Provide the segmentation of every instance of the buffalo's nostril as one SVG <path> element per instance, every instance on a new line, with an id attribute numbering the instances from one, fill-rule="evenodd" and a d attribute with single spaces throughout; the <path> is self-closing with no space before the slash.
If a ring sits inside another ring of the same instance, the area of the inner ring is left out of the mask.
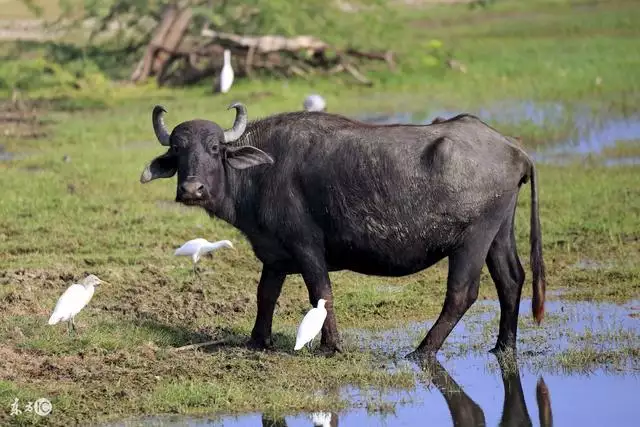
<path id="1" fill-rule="evenodd" d="M 202 183 L 190 181 L 191 182 L 185 182 L 181 184 L 180 189 L 183 197 L 188 198 L 202 198 L 204 190 L 204 186 Z"/>

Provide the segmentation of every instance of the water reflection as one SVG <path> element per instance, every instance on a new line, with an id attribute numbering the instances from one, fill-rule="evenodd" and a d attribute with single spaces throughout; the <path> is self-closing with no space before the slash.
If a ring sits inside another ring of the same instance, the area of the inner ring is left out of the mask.
<path id="1" fill-rule="evenodd" d="M 431 377 L 431 381 L 444 397 L 449 410 L 454 426 L 465 427 L 481 427 L 486 426 L 484 411 L 457 383 L 439 361 L 434 359 L 423 365 L 423 369 L 429 370 Z M 499 426 L 531 426 L 532 424 L 525 401 L 517 360 L 512 357 L 497 357 L 501 373 L 504 394 L 502 414 Z M 536 389 L 540 427 L 552 427 L 550 395 L 544 380 L 540 377 Z"/>
<path id="2" fill-rule="evenodd" d="M 536 398 L 538 405 L 539 416 L 539 420 L 540 426 L 547 426 L 551 427 L 553 425 L 553 421 L 551 408 L 550 395 L 549 391 L 542 377 L 540 377 L 536 386 Z"/>
<path id="3" fill-rule="evenodd" d="M 333 412 L 327 412 L 321 411 L 319 412 L 315 412 L 310 415 L 311 425 L 315 427 L 338 427 L 338 415 Z M 288 427 L 288 425 L 285 417 L 280 417 L 274 418 L 264 414 L 262 416 L 262 427 Z"/>
<path id="4" fill-rule="evenodd" d="M 455 427 L 483 427 L 487 425 L 484 410 L 465 391 L 437 359 L 423 362 L 419 367 L 427 374 L 428 380 L 424 379 L 424 384 L 427 388 L 433 384 L 444 398 L 449 412 L 449 418 Z M 513 357 L 496 357 L 500 370 L 503 392 L 502 413 L 498 426 L 502 427 L 529 426 L 533 425 L 526 403 L 517 360 Z M 250 416 L 233 419 L 229 418 L 221 421 L 221 426 L 247 427 L 251 426 L 274 427 L 284 427 L 308 425 L 320 427 L 339 427 L 339 414 L 332 412 L 315 412 L 308 415 L 289 417 L 281 417 L 261 416 L 261 422 Z M 548 427 L 553 426 L 550 394 L 544 379 L 540 377 L 535 388 L 539 426 Z M 347 412 L 345 426 L 370 425 L 377 422 L 380 415 L 369 414 L 363 419 L 355 418 Z M 422 425 L 426 415 L 426 404 L 422 415 L 409 419 L 397 419 L 398 423 L 391 423 L 387 425 Z M 414 402 L 418 407 L 425 402 Z M 433 396 L 425 395 L 428 401 Z"/>
<path id="5" fill-rule="evenodd" d="M 432 374 L 431 381 L 444 397 L 452 418 L 454 426 L 486 426 L 484 413 L 481 408 L 474 400 L 470 398 L 446 370 L 439 361 L 434 360 L 422 366 Z"/>

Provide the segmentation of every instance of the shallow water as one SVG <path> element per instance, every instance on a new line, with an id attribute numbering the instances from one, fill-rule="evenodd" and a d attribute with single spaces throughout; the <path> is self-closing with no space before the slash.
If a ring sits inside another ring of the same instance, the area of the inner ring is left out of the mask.
<path id="1" fill-rule="evenodd" d="M 0 144 L 0 162 L 13 160 L 17 157 L 17 153 L 7 152 L 4 146 Z"/>
<path id="2" fill-rule="evenodd" d="M 574 156 L 600 155 L 605 148 L 615 146 L 618 141 L 627 141 L 640 140 L 640 115 L 626 118 L 609 118 L 600 123 L 594 122 L 592 117 L 586 116 L 577 116 L 574 123 L 577 131 L 577 136 L 534 154 L 534 160 L 552 163 L 562 163 Z M 611 166 L 629 164 L 638 164 L 638 157 L 622 157 L 620 158 L 609 158 L 603 159 L 604 165 Z"/>
<path id="3" fill-rule="evenodd" d="M 574 129 L 573 136 L 564 141 L 558 141 L 531 153 L 535 160 L 548 163 L 566 163 L 589 156 L 599 156 L 605 148 L 614 146 L 618 141 L 629 141 L 640 140 L 640 115 L 621 117 L 609 116 L 586 109 L 568 109 L 565 105 L 557 103 L 511 102 L 501 102 L 477 110 L 465 111 L 473 114 L 485 121 L 493 121 L 498 127 L 502 124 L 517 124 L 530 123 L 542 127 L 556 127 L 569 120 Z M 364 122 L 380 124 L 402 123 L 413 124 L 430 124 L 435 117 L 450 118 L 463 112 L 441 110 L 427 115 L 423 114 L 399 113 L 392 115 L 364 115 L 357 118 Z M 636 157 L 602 158 L 602 163 L 607 166 L 640 164 L 640 158 Z"/>
<path id="4" fill-rule="evenodd" d="M 520 318 L 518 334 L 518 365 L 531 371 L 555 372 L 561 368 L 552 356 L 571 350 L 613 351 L 621 347 L 640 347 L 640 301 L 633 301 L 624 305 L 605 303 L 547 301 L 545 305 L 546 317 L 541 326 L 535 326 L 531 318 L 531 299 L 523 299 L 520 305 Z M 472 307 L 445 342 L 439 356 L 465 363 L 461 359 L 488 362 L 486 352 L 491 348 L 497 334 L 499 318 L 499 304 L 495 301 L 478 301 Z M 348 331 L 345 336 L 354 346 L 376 353 L 390 361 L 390 368 L 395 368 L 394 363 L 407 364 L 403 357 L 417 346 L 433 323 L 429 321 L 413 323 L 401 328 L 378 332 L 359 330 Z M 627 361 L 621 366 L 616 365 L 598 366 L 600 370 L 619 373 L 620 369 L 640 374 L 640 360 Z"/>
<path id="5" fill-rule="evenodd" d="M 489 425 L 528 426 L 571 425 L 590 426 L 635 426 L 640 415 L 638 396 L 640 389 L 640 361 L 631 361 L 624 368 L 606 363 L 594 366 L 584 372 L 566 372 L 549 362 L 557 354 L 570 348 L 578 349 L 594 345 L 601 349 L 614 349 L 622 345 L 640 346 L 640 300 L 622 305 L 548 301 L 548 320 L 540 327 L 525 326 L 519 333 L 519 359 L 516 367 L 512 364 L 501 365 L 495 356 L 486 352 L 497 332 L 496 316 L 500 310 L 494 301 L 478 303 L 454 330 L 440 356 L 440 362 L 426 366 L 432 379 L 417 383 L 415 389 L 380 392 L 373 390 L 365 391 L 347 387 L 340 392 L 353 402 L 356 408 L 337 413 L 294 414 L 271 420 L 259 413 L 215 418 L 197 418 L 178 416 L 159 416 L 119 422 L 108 426 L 223 426 L 234 427 L 275 426 L 313 426 L 312 417 L 330 419 L 330 426 L 420 426 L 424 425 L 473 427 Z M 432 322 L 427 322 L 378 333 L 351 330 L 344 337 L 353 344 L 370 349 L 386 358 L 391 368 L 419 369 L 416 365 L 397 355 L 403 355 L 414 348 Z M 521 319 L 530 316 L 530 301 L 524 300 L 521 307 Z M 482 332 L 487 323 L 491 338 L 488 343 Z M 372 402 L 374 409 L 368 411 L 366 406 Z M 383 401 L 391 404 L 375 405 Z"/>
<path id="6" fill-rule="evenodd" d="M 29 157 L 29 153 L 15 152 L 7 151 L 5 147 L 6 146 L 0 145 L 0 163 L 3 162 L 8 162 L 16 160 L 20 160 Z"/>

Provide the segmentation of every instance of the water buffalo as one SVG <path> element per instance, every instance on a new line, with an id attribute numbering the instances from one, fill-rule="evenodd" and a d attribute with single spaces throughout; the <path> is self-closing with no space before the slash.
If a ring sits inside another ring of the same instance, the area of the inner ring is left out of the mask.
<path id="1" fill-rule="evenodd" d="M 270 346 L 274 308 L 287 274 L 302 274 L 312 305 L 325 298 L 328 315 L 322 330 L 321 349 L 329 352 L 340 350 L 329 271 L 349 270 L 369 275 L 402 276 L 422 271 L 447 256 L 449 261 L 446 297 L 441 314 L 413 354 L 420 356 L 434 355 L 462 316 L 477 298 L 481 271 L 485 261 L 497 288 L 501 309 L 499 332 L 495 349 L 515 349 L 519 303 L 525 274 L 517 253 L 514 232 L 514 218 L 520 186 L 531 180 L 530 248 L 533 279 L 533 315 L 538 324 L 543 318 L 545 287 L 535 168 L 530 158 L 514 142 L 474 116 L 464 114 L 428 125 L 370 125 L 325 112 L 286 112 L 248 123 L 246 109 L 240 102 L 228 107 L 237 109 L 234 127 L 225 131 L 218 124 L 203 119 L 180 123 L 170 133 L 163 122 L 164 107 L 153 108 L 152 119 L 156 137 L 169 151 L 153 160 L 142 172 L 141 183 L 177 175 L 176 202 L 199 206 L 245 233 L 263 267 L 257 291 L 257 316 L 249 344 L 259 348 Z"/>

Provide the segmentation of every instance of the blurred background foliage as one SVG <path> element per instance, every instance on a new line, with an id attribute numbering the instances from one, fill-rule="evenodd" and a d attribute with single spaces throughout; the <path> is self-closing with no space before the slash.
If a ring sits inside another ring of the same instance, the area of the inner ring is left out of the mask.
<path id="1" fill-rule="evenodd" d="M 73 88 L 98 86 L 112 80 L 128 79 L 136 63 L 141 57 L 165 9 L 170 6 L 191 7 L 194 14 L 187 34 L 198 36 L 204 26 L 217 31 L 248 35 L 312 35 L 340 48 L 390 49 L 389 38 L 384 35 L 394 23 L 396 10 L 383 0 L 365 0 L 346 2 L 319 0 L 292 1 L 288 0 L 190 0 L 177 2 L 136 0 L 52 0 L 57 4 L 44 8 L 41 2 L 33 0 L 19 0 L 36 17 L 45 19 L 45 30 L 61 35 L 54 40 L 4 42 L 0 48 L 2 59 L 0 66 L 0 90 L 32 90 L 58 87 L 62 90 Z"/>

